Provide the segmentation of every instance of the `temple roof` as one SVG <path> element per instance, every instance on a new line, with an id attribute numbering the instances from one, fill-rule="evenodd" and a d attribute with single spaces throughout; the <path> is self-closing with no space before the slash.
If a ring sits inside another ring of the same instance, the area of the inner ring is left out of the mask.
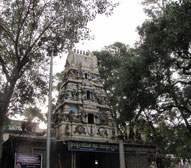
<path id="1" fill-rule="evenodd" d="M 86 52 L 86 53 L 81 51 L 81 52 L 78 51 L 77 53 L 75 50 L 75 52 L 71 50 L 69 50 L 69 53 L 67 57 L 66 64 L 66 69 L 67 67 L 70 68 L 78 68 L 91 71 L 97 74 L 98 72 L 97 57 L 91 52 Z"/>

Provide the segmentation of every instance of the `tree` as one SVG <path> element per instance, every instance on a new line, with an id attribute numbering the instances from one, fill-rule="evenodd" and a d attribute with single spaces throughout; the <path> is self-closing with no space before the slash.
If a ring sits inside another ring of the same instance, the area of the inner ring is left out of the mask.
<path id="1" fill-rule="evenodd" d="M 189 132 L 191 131 L 189 122 L 191 113 L 190 108 L 189 94 L 190 82 L 190 61 L 189 63 L 190 55 L 190 32 L 190 11 L 189 13 L 190 2 L 185 0 L 186 1 L 180 1 L 172 2 L 168 4 L 163 8 L 162 15 L 153 17 L 151 21 L 145 22 L 139 30 L 141 37 L 141 43 L 142 43 L 140 48 L 144 52 L 141 52 L 142 56 L 153 61 L 150 62 L 150 68 L 151 72 L 155 70 L 157 65 L 158 67 L 157 75 L 161 78 L 161 87 L 163 87 L 164 92 L 163 99 L 166 100 L 167 104 L 163 103 L 164 104 L 159 106 L 164 110 L 177 109 L 176 112 L 180 114 Z"/>
<path id="2" fill-rule="evenodd" d="M 104 86 L 107 92 L 116 117 L 118 118 L 118 123 L 124 127 L 129 126 L 131 133 L 134 127 L 140 131 L 145 141 L 153 143 L 160 149 L 161 153 L 170 153 L 186 159 L 190 158 L 190 155 L 183 152 L 190 149 L 191 117 L 191 111 L 190 92 L 191 84 L 190 80 L 191 70 L 190 57 L 191 59 L 191 28 L 190 30 L 191 5 L 190 1 L 186 0 L 173 1 L 149 0 L 144 1 L 148 6 L 145 10 L 149 17 L 138 29 L 140 39 L 136 44 L 134 49 L 126 47 L 126 45 L 119 43 L 114 44 L 108 47 L 103 51 L 94 53 L 98 56 L 101 76 L 104 80 Z M 125 137 L 126 132 L 126 128 L 123 128 Z"/>
<path id="3" fill-rule="evenodd" d="M 46 117 L 42 114 L 40 109 L 36 107 L 28 107 L 30 108 L 25 108 L 23 114 L 22 112 L 22 116 L 26 117 L 25 118 L 25 120 L 30 121 L 34 120 L 34 119 L 40 122 L 41 121 L 46 121 Z"/>
<path id="4" fill-rule="evenodd" d="M 179 1 L 165 1 L 165 3 L 157 3 L 161 1 L 154 1 L 154 7 L 147 9 L 150 19 L 146 20 L 138 29 L 140 37 L 140 41 L 136 43 L 136 48 L 132 49 L 127 48 L 126 52 L 123 56 L 123 59 L 118 59 L 120 67 L 117 68 L 114 76 L 112 76 L 112 69 L 116 70 L 113 64 L 107 63 L 107 60 L 114 59 L 111 57 L 120 58 L 121 56 L 120 50 L 107 50 L 107 54 L 110 58 L 106 59 L 98 56 L 104 63 L 100 63 L 100 69 L 108 70 L 107 74 L 111 73 L 109 77 L 105 77 L 110 79 L 109 86 L 105 85 L 109 89 L 115 92 L 111 95 L 111 99 L 115 100 L 112 105 L 116 114 L 119 114 L 124 121 L 129 124 L 131 129 L 135 127 L 140 130 L 145 140 L 156 145 L 160 149 L 162 153 L 171 153 L 183 158 L 190 158 L 190 155 L 185 154 L 185 150 L 190 149 L 191 114 L 190 109 L 191 104 L 190 99 L 190 74 L 190 55 L 191 57 L 190 48 L 191 35 L 190 22 L 190 2 L 186 0 Z"/>
<path id="5" fill-rule="evenodd" d="M 99 52 L 95 52 L 95 54 L 98 58 L 99 62 L 99 69 L 101 77 L 104 79 L 104 87 L 108 95 L 109 99 L 109 103 L 113 110 L 113 115 L 118 122 L 119 127 L 120 127 L 124 137 L 128 136 L 126 131 L 128 126 L 130 128 L 129 135 L 133 140 L 133 131 L 136 123 L 142 111 L 147 107 L 148 107 L 149 103 L 153 102 L 153 99 L 149 93 L 146 93 L 144 89 L 146 81 L 142 80 L 144 74 L 148 74 L 145 68 L 143 60 L 137 57 L 137 53 L 136 49 L 130 48 L 126 45 L 118 42 L 106 47 L 104 51 Z"/>
<path id="6" fill-rule="evenodd" d="M 100 75 L 103 80 L 104 85 L 103 85 L 106 92 L 108 96 L 109 100 L 108 102 L 109 102 L 113 109 L 116 109 L 117 108 L 116 104 L 117 106 L 118 99 L 120 99 L 120 96 L 116 94 L 116 82 L 117 82 L 119 77 L 119 73 L 118 73 L 121 66 L 121 63 L 124 55 L 119 53 L 127 52 L 126 51 L 127 46 L 123 45 L 125 44 L 119 43 L 118 42 L 104 48 L 106 49 L 100 52 L 94 52 L 98 59 L 98 64 Z M 117 110 L 114 110 L 113 117 L 117 118 L 117 114 L 115 111 Z"/>
<path id="7" fill-rule="evenodd" d="M 72 44 L 78 42 L 80 39 L 89 38 L 89 31 L 87 27 L 87 23 L 95 18 L 97 14 L 102 14 L 111 15 L 113 8 L 117 5 L 108 0 L 83 1 L 73 0 L 43 0 L 45 1 L 37 0 L 0 0 L 1 7 L 0 18 L 1 25 L 0 26 L 0 80 L 0 156 L 1 159 L 3 126 L 5 118 L 9 114 L 17 112 L 22 113 L 22 109 L 38 102 L 47 93 L 46 80 L 47 77 L 45 72 L 47 63 L 46 52 L 47 43 L 54 43 L 58 50 L 62 51 L 67 48 L 72 46 Z"/>
<path id="8" fill-rule="evenodd" d="M 191 86 L 190 77 L 191 73 L 190 72 L 190 42 L 191 41 L 190 20 L 191 13 L 190 12 L 191 3 L 187 0 L 173 1 L 162 1 L 163 3 L 159 1 L 152 1 L 155 7 L 150 8 L 146 10 L 150 16 L 150 20 L 145 21 L 143 25 L 139 28 L 140 40 L 138 49 L 139 55 L 146 63 L 144 67 L 150 71 L 150 73 L 147 79 L 150 83 L 148 88 L 155 97 L 156 103 L 151 106 L 150 110 L 147 109 L 143 116 L 150 124 L 153 129 L 153 134 L 160 135 L 161 143 L 155 139 L 155 141 L 163 150 L 163 152 L 171 152 L 184 158 L 189 158 L 189 155 L 186 156 L 184 151 L 190 147 L 190 141 L 191 125 L 190 96 L 189 91 Z M 171 137 L 175 137 L 172 141 Z"/>

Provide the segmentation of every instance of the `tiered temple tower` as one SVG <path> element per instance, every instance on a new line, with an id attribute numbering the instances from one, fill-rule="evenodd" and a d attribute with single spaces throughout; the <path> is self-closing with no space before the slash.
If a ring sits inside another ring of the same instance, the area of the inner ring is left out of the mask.
<path id="1" fill-rule="evenodd" d="M 103 84 L 98 71 L 97 58 L 91 53 L 87 53 L 77 50 L 69 51 L 69 53 L 66 62 L 64 73 L 63 72 L 64 77 L 63 82 L 61 86 L 57 103 L 56 108 L 54 112 L 53 119 L 56 130 L 56 135 L 57 139 L 64 140 L 76 140 L 102 142 L 110 142 L 115 141 L 116 137 L 116 126 L 115 122 L 112 117 L 110 108 L 107 104 L 106 94 L 103 88 Z"/>

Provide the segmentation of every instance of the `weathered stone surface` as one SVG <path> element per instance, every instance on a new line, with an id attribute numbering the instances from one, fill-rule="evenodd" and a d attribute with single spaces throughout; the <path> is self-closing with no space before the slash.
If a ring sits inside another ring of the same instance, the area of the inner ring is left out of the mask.
<path id="1" fill-rule="evenodd" d="M 62 140 L 67 138 L 72 139 L 77 139 L 101 141 L 115 141 L 117 136 L 116 132 L 116 127 L 115 122 L 112 117 L 110 109 L 107 104 L 106 94 L 103 88 L 102 82 L 99 75 L 97 63 L 97 58 L 92 53 L 86 54 L 82 54 L 83 52 L 74 53 L 74 52 L 70 50 L 67 59 L 64 74 L 64 81 L 61 86 L 55 111 L 54 112 L 54 123 L 56 131 L 56 135 L 58 139 Z"/>

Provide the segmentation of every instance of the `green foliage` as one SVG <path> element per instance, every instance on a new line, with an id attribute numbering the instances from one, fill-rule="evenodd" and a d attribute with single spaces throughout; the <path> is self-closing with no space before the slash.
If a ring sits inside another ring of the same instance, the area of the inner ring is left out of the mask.
<path id="1" fill-rule="evenodd" d="M 43 88 L 46 83 L 46 77 L 43 71 L 47 70 L 45 67 L 47 63 L 46 51 L 48 42 L 54 43 L 59 51 L 68 48 L 81 39 L 88 38 L 89 36 L 89 31 L 86 27 L 88 21 L 93 20 L 98 13 L 111 14 L 113 9 L 116 5 L 111 3 L 110 1 L 97 1 L 93 2 L 89 1 L 79 1 L 75 0 L 69 1 L 39 1 L 18 0 L 14 1 L 1 1 L 1 16 L 0 35 L 1 39 L 0 45 L 1 53 L 0 58 L 1 78 L 5 78 L 4 82 L 1 82 L 1 93 L 4 93 L 8 84 L 14 80 L 14 85 L 17 90 L 17 96 L 23 94 L 26 99 L 21 101 L 27 101 L 35 91 L 34 92 L 33 86 L 37 86 L 39 90 L 42 94 L 46 92 Z M 20 91 L 22 88 L 22 93 Z"/>
<path id="2" fill-rule="evenodd" d="M 46 121 L 45 117 L 42 115 L 44 114 L 42 114 L 40 109 L 36 107 L 28 107 L 30 108 L 26 108 L 22 114 L 22 116 L 24 116 L 27 121 L 31 121 L 35 119 L 43 121 Z"/>
<path id="3" fill-rule="evenodd" d="M 184 0 L 180 1 L 162 1 L 149 1 L 146 2 L 153 6 L 148 6 L 145 12 L 149 12 L 150 19 L 146 20 L 138 29 L 140 40 L 137 44 L 135 50 L 127 47 L 125 52 L 120 52 L 124 45 L 117 43 L 118 45 L 114 44 L 108 47 L 103 51 L 96 53 L 100 62 L 99 67 L 101 75 L 105 81 L 104 85 L 110 98 L 114 113 L 119 123 L 123 126 L 122 130 L 125 130 L 124 125 L 131 129 L 136 128 L 142 135 L 142 139 L 146 142 L 153 143 L 159 148 L 161 153 L 168 154 L 174 154 L 178 157 L 186 159 L 190 158 L 189 152 L 191 144 L 190 138 L 191 130 L 191 114 L 190 89 L 191 83 L 190 79 L 191 71 L 190 61 L 191 55 L 190 45 L 191 39 L 191 25 L 190 21 L 191 13 L 191 5 L 190 1 Z M 127 133 L 123 131 L 125 135 Z"/>
<path id="4" fill-rule="evenodd" d="M 48 57 L 46 55 L 47 43 L 53 43 L 57 46 L 57 50 L 61 51 L 72 46 L 74 42 L 77 42 L 81 39 L 89 38 L 89 31 L 86 26 L 89 21 L 94 19 L 98 13 L 104 13 L 107 15 L 111 15 L 113 8 L 118 4 L 113 4 L 109 1 L 79 1 L 75 0 L 69 1 L 56 1 L 58 0 L 50 1 L 30 1 L 26 0 L 6 1 L 2 0 L 1 3 L 1 15 L 0 19 L 1 23 L 0 28 L 0 68 L 1 72 L 0 77 L 2 79 L 0 83 L 1 95 L 0 99 L 3 107 L 0 112 L 5 111 L 6 115 L 8 111 L 12 113 L 23 111 L 25 107 L 25 104 L 32 104 L 36 103 L 35 97 L 39 100 L 43 98 L 43 95 L 47 95 L 47 75 L 46 71 Z M 8 100 L 4 99 L 6 95 Z"/>
<path id="5" fill-rule="evenodd" d="M 119 69 L 120 71 L 123 60 L 126 55 L 128 46 L 123 45 L 125 44 L 120 43 L 116 43 L 110 46 L 109 46 L 104 50 L 100 52 L 94 52 L 98 59 L 99 70 L 101 78 L 104 80 L 104 90 L 105 88 L 107 95 L 108 93 L 109 102 L 113 109 L 114 109 L 113 114 L 115 117 L 116 119 L 117 117 L 117 112 L 119 109 L 120 111 L 118 102 L 123 99 L 123 95 L 118 95 L 117 90 L 119 88 L 117 85 L 119 81 L 120 76 L 119 75 Z"/>
<path id="6" fill-rule="evenodd" d="M 62 84 L 63 84 L 64 77 L 63 72 L 59 72 L 61 73 L 56 73 L 56 75 L 54 77 L 57 82 L 58 80 L 58 82 L 55 89 L 59 92 L 60 89 Z"/>
<path id="7" fill-rule="evenodd" d="M 2 133 L 5 117 L 9 115 L 13 115 L 16 113 L 23 113 L 26 107 L 33 107 L 34 104 L 42 103 L 44 96 L 47 95 L 47 65 L 48 61 L 47 52 L 47 45 L 52 42 L 60 52 L 71 47 L 75 43 L 82 39 L 90 39 L 89 31 L 87 27 L 87 23 L 95 18 L 97 14 L 103 14 L 110 15 L 117 4 L 112 3 L 110 0 L 97 0 L 93 1 L 89 0 L 84 1 L 74 0 L 43 0 L 45 1 L 37 0 L 1 0 L 0 3 L 0 40 L 0 88 L 0 159 L 1 155 Z"/>
<path id="8" fill-rule="evenodd" d="M 188 130 L 190 131 L 190 125 L 188 121 L 190 117 L 190 104 L 186 96 L 185 92 L 189 88 L 190 84 L 190 65 L 189 61 L 190 55 L 190 30 L 188 30 L 188 24 L 190 23 L 190 19 L 187 18 L 190 17 L 190 12 L 188 10 L 191 4 L 187 1 L 177 1 L 167 4 L 163 10 L 163 14 L 156 18 L 152 18 L 152 20 L 144 23 L 142 27 L 139 30 L 141 37 L 140 54 L 147 59 L 151 60 L 149 67 L 151 72 L 151 77 L 155 79 L 158 85 L 162 87 L 158 88 L 163 92 L 163 102 L 159 100 L 161 103 L 159 107 L 160 109 L 165 111 L 170 109 L 177 108 L 183 119 L 185 123 Z"/>
<path id="9" fill-rule="evenodd" d="M 142 26 L 138 28 L 140 36 L 140 40 L 138 49 L 139 55 L 146 63 L 145 69 L 149 68 L 150 74 L 146 77 L 149 82 L 148 88 L 152 93 L 156 101 L 149 109 L 147 108 L 142 117 L 147 120 L 148 125 L 151 129 L 152 133 L 156 137 L 153 140 L 160 148 L 163 153 L 171 153 L 184 158 L 190 158 L 190 155 L 185 153 L 184 151 L 190 150 L 190 141 L 191 125 L 190 121 L 191 117 L 189 92 L 190 86 L 190 52 L 190 18 L 191 15 L 190 10 L 191 5 L 190 1 L 185 0 L 181 1 L 165 1 L 165 4 L 161 7 L 148 9 L 152 13 L 150 19 L 144 22 Z"/>

